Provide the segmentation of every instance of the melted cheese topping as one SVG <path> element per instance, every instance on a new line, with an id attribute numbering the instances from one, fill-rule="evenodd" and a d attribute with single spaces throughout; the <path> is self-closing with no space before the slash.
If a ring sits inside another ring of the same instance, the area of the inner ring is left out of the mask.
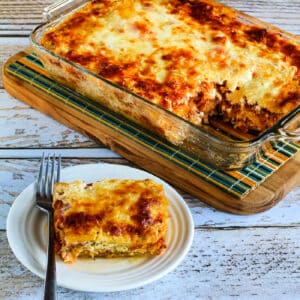
<path id="1" fill-rule="evenodd" d="M 151 180 L 124 180 L 108 179 L 86 185 L 83 181 L 75 181 L 71 183 L 57 183 L 54 190 L 55 228 L 58 247 L 58 252 L 65 262 L 73 262 L 77 256 L 83 255 L 94 256 L 129 256 L 139 254 L 160 254 L 166 249 L 165 234 L 167 229 L 168 209 L 168 203 L 164 195 L 163 186 Z"/>
<path id="2" fill-rule="evenodd" d="M 227 119 L 237 127 L 262 131 L 300 104 L 300 46 L 294 42 L 284 39 L 278 34 L 270 32 L 263 28 L 244 24 L 238 21 L 234 11 L 210 1 L 174 0 L 169 1 L 163 0 L 148 1 L 144 0 L 126 0 L 120 1 L 104 0 L 91 2 L 67 18 L 62 23 L 46 32 L 41 42 L 45 47 L 62 56 L 85 67 L 95 73 L 112 81 L 196 124 L 200 124 L 211 116 L 221 113 Z M 256 111 L 255 116 L 266 119 L 262 122 L 247 122 L 247 107 Z M 228 104 L 238 106 L 240 115 L 233 113 L 237 110 L 228 109 Z"/>

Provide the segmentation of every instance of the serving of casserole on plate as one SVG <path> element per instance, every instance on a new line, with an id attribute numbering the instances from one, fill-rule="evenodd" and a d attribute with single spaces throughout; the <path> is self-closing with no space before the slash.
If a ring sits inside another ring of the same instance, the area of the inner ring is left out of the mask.
<path id="1" fill-rule="evenodd" d="M 81 179 L 69 183 L 63 182 L 55 184 L 53 201 L 56 238 L 56 251 L 66 263 L 73 263 L 78 256 L 93 257 L 124 257 L 148 255 L 158 255 L 164 253 L 167 247 L 165 239 L 168 227 L 168 201 L 164 193 L 163 186 L 150 179 L 138 180 L 103 179 L 103 180 L 86 184 Z"/>
<path id="2" fill-rule="evenodd" d="M 145 182 L 145 190 L 152 189 L 155 181 L 156 190 L 152 194 L 160 193 L 163 188 L 165 196 L 168 200 L 168 229 L 165 233 L 165 242 L 167 246 L 161 255 L 142 255 L 134 257 L 97 257 L 90 259 L 83 257 L 78 257 L 74 263 L 66 263 L 61 259 L 56 259 L 57 281 L 58 286 L 84 291 L 95 292 L 121 291 L 142 286 L 160 278 L 176 268 L 183 260 L 187 254 L 192 244 L 194 232 L 194 226 L 191 213 L 186 203 L 177 191 L 164 181 L 145 171 L 121 165 L 99 163 L 95 164 L 79 165 L 62 169 L 61 176 L 62 180 L 76 185 L 76 180 L 80 180 L 81 184 L 77 184 L 81 188 L 85 189 L 82 181 L 90 183 L 103 180 L 108 188 L 107 181 L 122 182 L 127 184 L 131 181 L 141 185 Z M 35 183 L 31 183 L 16 199 L 9 212 L 7 220 L 7 233 L 9 244 L 14 253 L 21 263 L 32 272 L 41 278 L 45 276 L 47 253 L 47 217 L 35 206 Z M 107 224 L 114 211 L 107 205 L 107 216 L 103 218 L 98 227 L 92 221 L 92 213 L 99 213 L 100 202 L 98 206 L 93 202 L 93 208 L 88 210 L 89 203 L 94 199 L 85 202 L 86 206 L 83 214 L 68 228 L 64 229 L 68 241 L 73 238 L 80 242 L 79 238 L 85 239 L 87 235 L 82 232 L 89 232 L 91 239 L 93 231 L 104 229 L 102 225 Z M 56 210 L 57 217 L 61 212 L 65 218 L 82 209 L 76 198 L 74 202 L 70 201 L 71 207 L 62 206 Z M 123 233 L 118 236 L 112 234 L 109 239 L 107 233 L 105 238 L 111 242 L 115 241 L 119 242 L 127 235 Z M 153 203 L 150 208 L 152 217 L 156 215 L 155 208 L 158 204 Z M 89 185 L 85 193 L 93 195 L 93 187 Z M 77 225 L 78 233 L 72 235 L 71 230 Z M 122 222 L 121 217 L 125 216 L 124 210 L 117 219 Z M 62 187 L 58 185 L 57 194 L 62 193 Z M 62 225 L 61 216 L 59 222 L 57 218 L 57 226 Z M 136 222 L 125 223 L 137 226 Z M 126 196 L 134 198 L 132 193 Z M 129 201 L 129 206 L 134 203 Z M 61 198 L 64 195 L 56 195 Z M 133 206 L 133 212 L 137 208 Z M 148 224 L 145 228 L 152 226 Z M 91 231 L 86 231 L 87 227 Z"/>
<path id="3" fill-rule="evenodd" d="M 76 5 L 68 9 L 65 14 L 61 14 L 61 7 L 56 11 L 50 11 L 51 19 L 36 29 L 31 37 L 35 50 L 49 73 L 60 82 L 93 99 L 122 115 L 187 150 L 219 168 L 239 168 L 253 161 L 258 150 L 267 140 L 282 138 L 283 135 L 299 139 L 299 133 L 289 131 L 286 124 L 299 119 L 300 89 L 300 49 L 299 38 L 295 37 L 222 5 L 211 1 L 172 0 L 168 1 L 125 0 L 119 1 L 76 1 Z"/>

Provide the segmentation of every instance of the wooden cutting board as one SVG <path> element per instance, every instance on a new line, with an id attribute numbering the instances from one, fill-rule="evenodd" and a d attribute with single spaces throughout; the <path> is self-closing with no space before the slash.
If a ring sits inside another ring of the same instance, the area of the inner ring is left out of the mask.
<path id="1" fill-rule="evenodd" d="M 136 164 L 142 168 L 166 180 L 171 184 L 180 188 L 197 197 L 202 201 L 220 210 L 237 214 L 250 214 L 264 211 L 272 207 L 279 201 L 290 191 L 300 184 L 300 151 L 255 189 L 242 198 L 238 198 L 232 195 L 194 174 L 188 170 L 181 167 L 171 161 L 139 143 L 118 131 L 101 124 L 89 116 L 76 109 L 61 102 L 54 101 L 51 95 L 40 90 L 27 82 L 8 73 L 6 67 L 13 62 L 24 56 L 24 52 L 20 52 L 8 60 L 3 68 L 3 83 L 6 90 L 13 96 L 55 119 L 69 127 L 74 129 L 102 143 L 128 160 Z"/>

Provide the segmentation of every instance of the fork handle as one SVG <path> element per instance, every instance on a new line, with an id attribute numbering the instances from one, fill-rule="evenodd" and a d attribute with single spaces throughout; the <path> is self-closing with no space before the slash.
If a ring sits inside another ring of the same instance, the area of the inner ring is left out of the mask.
<path id="1" fill-rule="evenodd" d="M 52 210 L 48 212 L 48 228 L 49 232 L 48 251 L 48 260 L 47 267 L 45 284 L 44 293 L 44 300 L 52 300 L 56 299 L 56 268 L 55 257 L 54 242 L 55 238 L 54 229 L 54 224 L 53 209 L 50 209 Z"/>

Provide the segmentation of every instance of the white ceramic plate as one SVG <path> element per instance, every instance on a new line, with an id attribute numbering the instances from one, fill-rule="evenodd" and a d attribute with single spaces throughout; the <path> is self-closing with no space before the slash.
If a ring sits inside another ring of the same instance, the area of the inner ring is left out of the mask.
<path id="1" fill-rule="evenodd" d="M 119 291 L 138 287 L 149 283 L 162 277 L 175 268 L 183 259 L 191 246 L 194 232 L 193 220 L 187 206 L 181 196 L 170 186 L 160 179 L 144 171 L 125 166 L 99 163 L 101 164 L 79 165 L 62 170 L 62 181 L 71 181 L 79 178 L 86 182 L 90 182 L 107 178 L 130 179 L 142 179 L 151 178 L 164 185 L 165 192 L 170 204 L 169 212 L 170 216 L 167 240 L 168 247 L 166 252 L 160 256 L 137 258 L 116 258 L 112 259 L 98 258 L 94 260 L 86 259 L 79 259 L 72 265 L 65 264 L 57 257 L 57 282 L 59 286 L 77 290 L 98 292 Z M 39 277 L 44 278 L 46 265 L 47 227 L 47 218 L 45 214 L 35 207 L 35 184 L 33 183 L 26 188 L 15 200 L 9 212 L 7 220 L 7 234 L 9 243 L 15 255 L 23 265 Z"/>

